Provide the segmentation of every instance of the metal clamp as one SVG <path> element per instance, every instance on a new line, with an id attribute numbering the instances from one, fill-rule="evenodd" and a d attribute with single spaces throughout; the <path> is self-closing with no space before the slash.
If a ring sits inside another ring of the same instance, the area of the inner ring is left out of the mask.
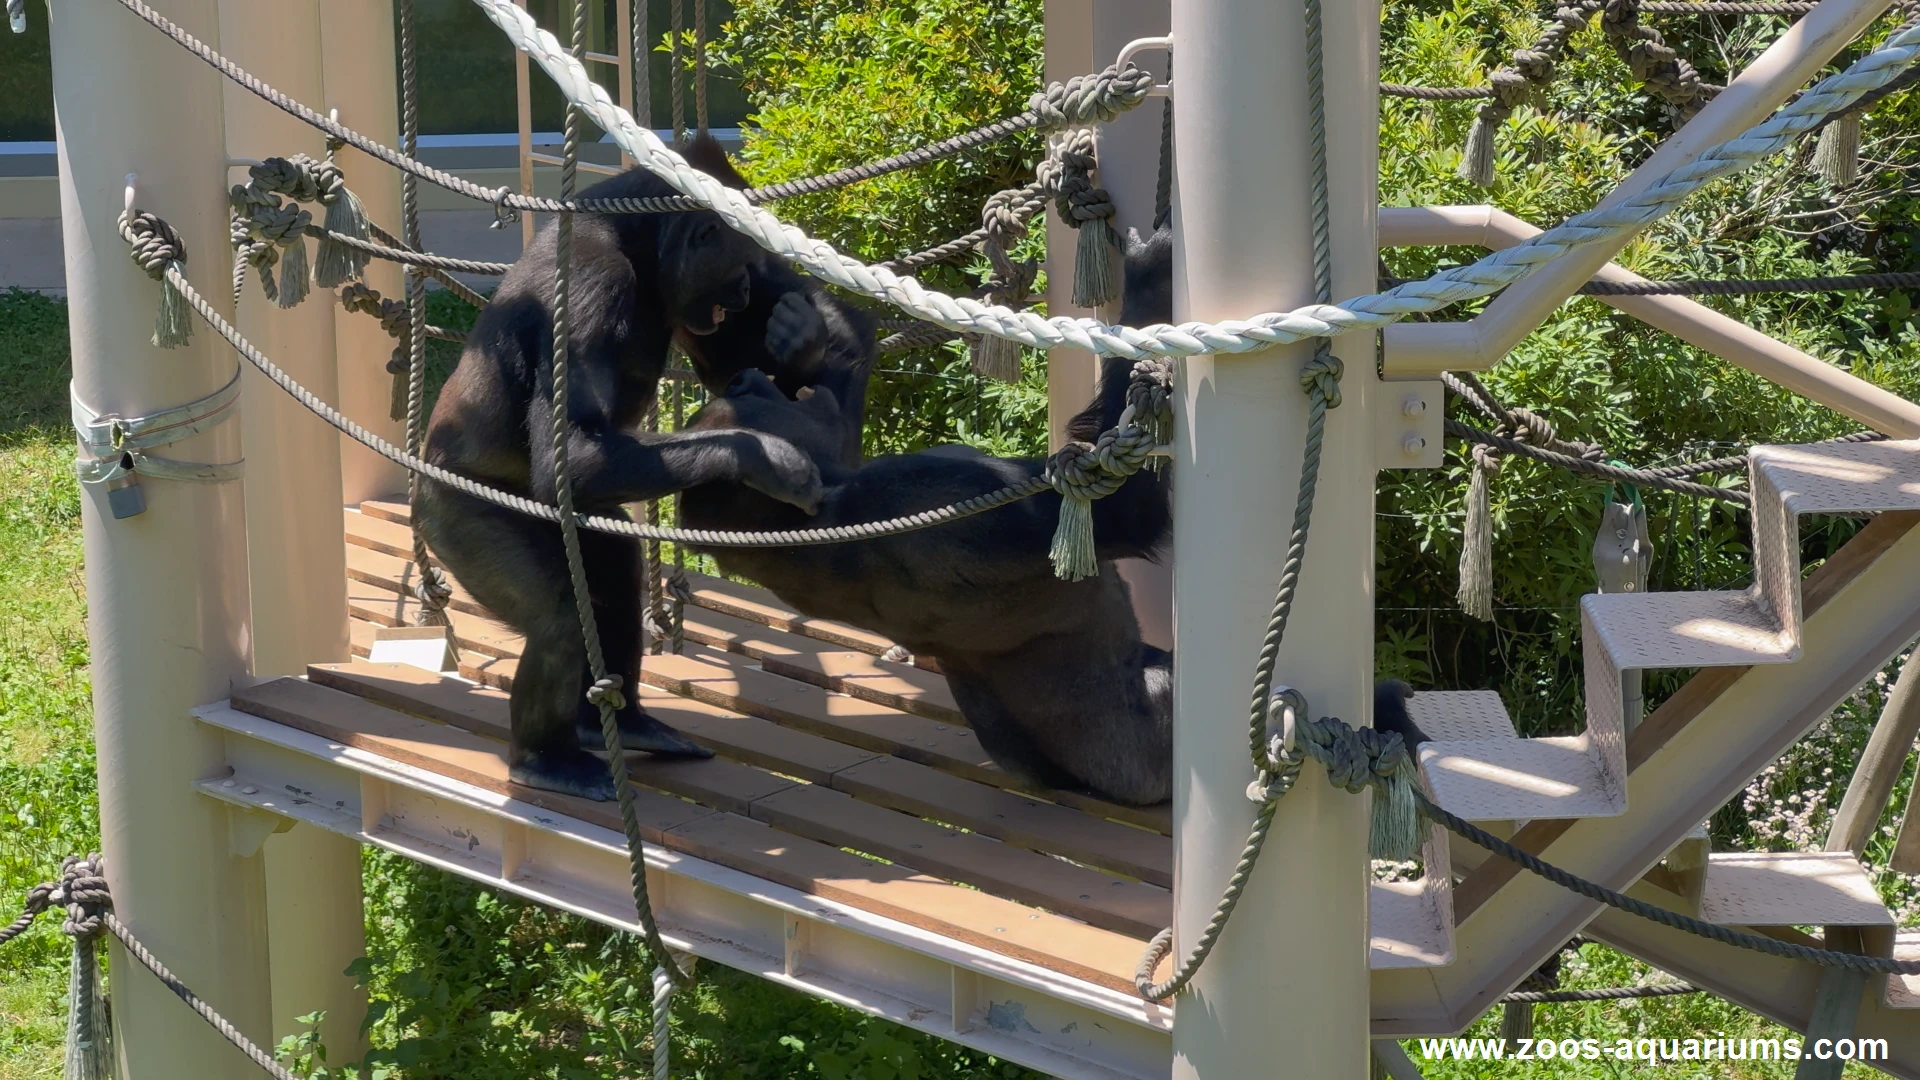
<path id="1" fill-rule="evenodd" d="M 238 367 L 224 387 L 198 400 L 145 415 L 130 417 L 98 412 L 84 402 L 70 384 L 71 415 L 81 453 L 74 462 L 75 475 L 85 485 L 105 485 L 110 511 L 117 520 L 144 513 L 146 503 L 138 485 L 138 476 L 202 483 L 218 483 L 240 479 L 244 462 L 218 464 L 186 462 L 149 453 L 150 449 L 183 440 L 211 429 L 235 414 L 242 385 Z"/>

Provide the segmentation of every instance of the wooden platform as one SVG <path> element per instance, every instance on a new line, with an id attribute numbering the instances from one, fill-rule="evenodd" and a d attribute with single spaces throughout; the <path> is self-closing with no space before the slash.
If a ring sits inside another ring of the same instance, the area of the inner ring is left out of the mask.
<path id="1" fill-rule="evenodd" d="M 686 611 L 686 652 L 646 658 L 641 695 L 650 711 L 717 753 L 709 761 L 630 760 L 649 842 L 1108 988 L 1128 992 L 1144 941 L 1170 923 L 1172 867 L 1169 807 L 1127 807 L 1072 793 L 1022 790 L 981 751 L 937 672 L 879 658 L 892 643 L 856 628 L 798 615 L 764 591 L 692 574 L 694 602 Z M 456 586 L 450 614 L 462 677 L 364 660 L 312 666 L 305 679 L 277 679 L 234 693 L 234 709 L 607 828 L 619 828 L 616 808 L 514 786 L 506 778 L 507 697 L 521 641 Z M 412 623 L 415 575 L 404 503 L 368 503 L 346 516 L 349 599 L 355 657 L 367 655 L 378 627 Z M 1376 886 L 1374 966 L 1430 966 L 1451 960 L 1446 891 L 1429 881 Z M 1444 845 L 1427 857 L 1444 874 Z"/>

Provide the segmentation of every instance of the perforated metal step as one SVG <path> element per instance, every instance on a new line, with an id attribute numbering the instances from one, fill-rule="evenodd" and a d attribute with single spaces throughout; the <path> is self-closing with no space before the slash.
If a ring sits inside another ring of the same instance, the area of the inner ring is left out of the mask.
<path id="1" fill-rule="evenodd" d="M 1700 908 L 1701 917 L 1715 924 L 1741 926 L 1836 926 L 1891 927 L 1895 923 L 1864 870 L 1850 853 L 1791 852 L 1783 853 L 1715 853 L 1710 856 Z"/>
<path id="2" fill-rule="evenodd" d="M 1585 736 L 1520 740 L 1498 694 L 1490 691 L 1418 692 L 1409 703 L 1409 714 L 1432 741 L 1421 745 L 1418 759 L 1436 803 L 1469 820 L 1486 822 L 1618 815 L 1625 809 L 1621 790 L 1609 780 Z"/>

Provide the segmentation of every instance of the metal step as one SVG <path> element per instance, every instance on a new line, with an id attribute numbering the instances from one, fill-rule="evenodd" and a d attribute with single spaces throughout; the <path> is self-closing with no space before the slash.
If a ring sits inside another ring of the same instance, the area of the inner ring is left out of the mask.
<path id="1" fill-rule="evenodd" d="M 1585 736 L 1520 739 L 1497 693 L 1489 691 L 1417 692 L 1408 704 L 1413 721 L 1433 740 L 1422 745 L 1417 756 L 1435 802 L 1468 820 L 1483 822 L 1519 822 L 1539 818 L 1555 819 L 1619 815 L 1626 808 L 1620 786 L 1611 782 Z"/>
<path id="2" fill-rule="evenodd" d="M 1702 919 L 1721 925 L 1765 927 L 1796 926 L 1827 926 L 1894 927 L 1894 922 L 1865 871 L 1849 852 L 1788 852 L 1784 853 L 1715 853 L 1710 856 L 1700 907 Z"/>

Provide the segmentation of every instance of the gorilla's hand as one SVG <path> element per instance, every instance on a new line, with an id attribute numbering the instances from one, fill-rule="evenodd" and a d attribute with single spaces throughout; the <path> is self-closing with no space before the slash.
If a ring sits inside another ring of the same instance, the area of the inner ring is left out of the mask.
<path id="1" fill-rule="evenodd" d="M 794 291 L 782 296 L 769 316 L 766 335 L 766 347 L 783 369 L 790 369 L 818 361 L 826 343 L 828 325 L 805 291 Z"/>
<path id="2" fill-rule="evenodd" d="M 810 458 L 785 439 L 752 431 L 742 431 L 739 458 L 740 482 L 772 498 L 797 506 L 809 514 L 817 513 L 824 496 L 824 490 L 818 469 Z"/>

